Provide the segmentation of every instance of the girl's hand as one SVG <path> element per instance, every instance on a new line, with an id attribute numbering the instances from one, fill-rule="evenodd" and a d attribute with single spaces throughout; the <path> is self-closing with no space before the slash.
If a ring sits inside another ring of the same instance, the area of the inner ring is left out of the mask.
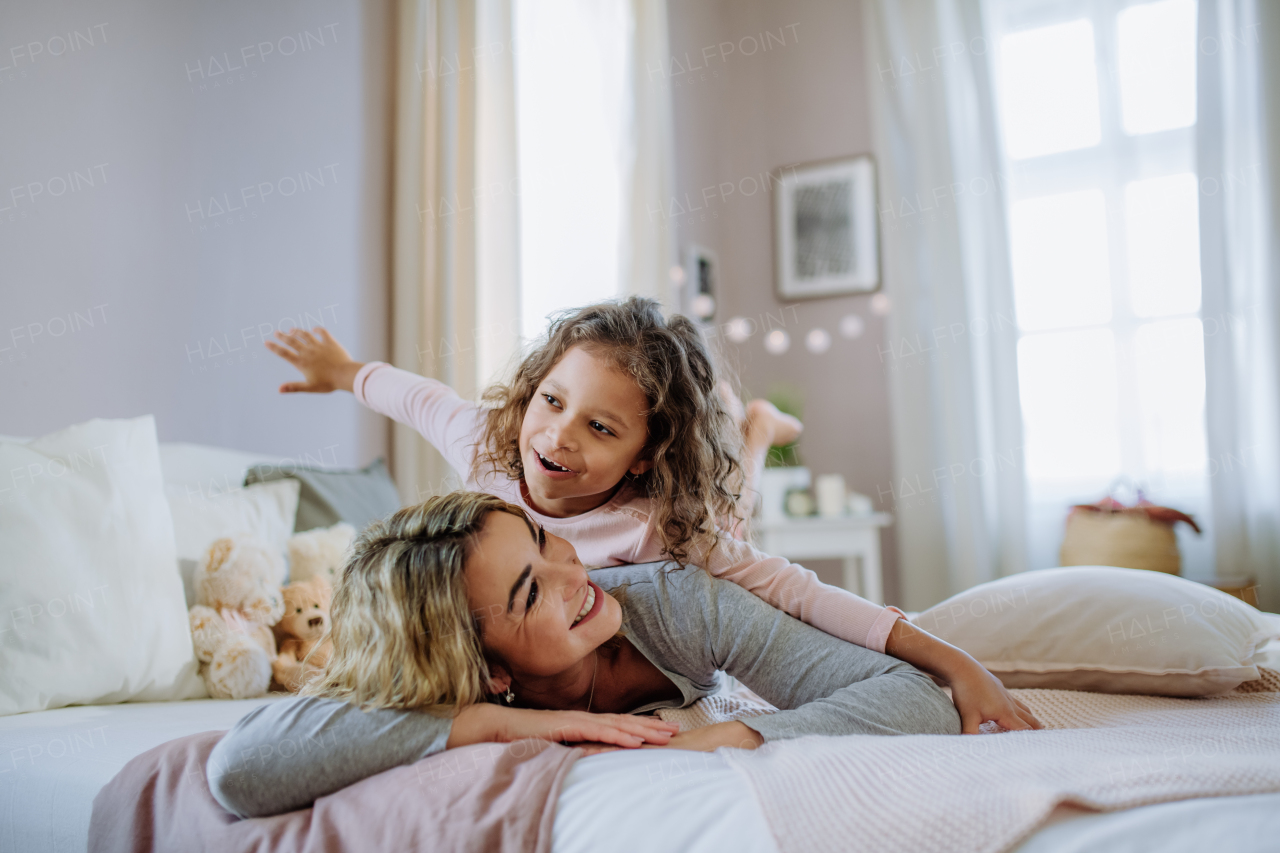
<path id="1" fill-rule="evenodd" d="M 623 714 L 601 714 L 576 711 L 552 711 L 509 708 L 479 703 L 464 709 L 455 718 L 447 744 L 449 748 L 483 742 L 510 742 L 526 738 L 534 738 L 574 744 L 581 742 L 617 747 L 634 748 L 647 744 L 666 745 L 678 731 L 678 725 L 664 722 L 658 718 Z"/>
<path id="2" fill-rule="evenodd" d="M 980 734 L 979 727 L 984 721 L 992 720 L 1007 730 L 1023 730 L 1044 728 L 1026 706 L 1011 695 L 997 678 L 966 652 L 932 635 L 903 618 L 896 621 L 886 642 L 885 652 L 937 677 L 951 687 L 953 701 L 961 717 L 963 734 Z"/>
<path id="3" fill-rule="evenodd" d="M 305 381 L 284 383 L 278 388 L 281 393 L 309 392 L 314 393 L 326 393 L 336 390 L 352 391 L 355 376 L 363 364 L 353 360 L 345 349 L 322 327 L 317 326 L 311 331 L 294 328 L 287 333 L 274 332 L 281 342 L 265 341 L 267 348 L 287 361 L 303 373 Z"/>
<path id="4" fill-rule="evenodd" d="M 991 719 L 1006 730 L 1021 730 L 1042 729 L 1043 726 L 1023 703 L 1011 695 L 996 677 L 980 665 L 976 665 L 950 680 L 953 701 L 960 714 L 963 734 L 978 734 L 980 724 Z"/>

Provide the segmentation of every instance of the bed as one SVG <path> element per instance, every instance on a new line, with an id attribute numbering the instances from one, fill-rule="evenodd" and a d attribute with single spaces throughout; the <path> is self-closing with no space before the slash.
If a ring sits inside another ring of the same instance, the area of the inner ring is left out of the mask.
<path id="1" fill-rule="evenodd" d="M 245 712 L 279 697 L 237 701 L 201 700 L 71 707 L 0 718 L 0 850 L 30 853 L 75 853 L 86 850 L 93 797 L 131 758 L 166 741 L 195 732 L 227 729 Z M 661 850 L 767 852 L 779 850 L 747 782 L 719 755 L 648 750 L 592 756 L 577 761 L 560 793 L 555 818 L 553 849 L 556 853 L 597 853 L 607 839 L 607 849 L 618 853 Z M 1061 806 L 1041 828 L 1015 848 L 1019 853 L 1063 853 L 1159 849 L 1162 853 L 1226 850 L 1249 853 L 1275 850 L 1280 838 L 1280 793 L 1245 796 L 1197 798 L 1101 814 Z"/>
<path id="2" fill-rule="evenodd" d="M 133 759 L 169 741 L 202 732 L 227 730 L 250 709 L 285 697 L 277 695 L 239 701 L 200 698 L 177 701 L 79 705 L 0 716 L 0 851 L 42 853 L 87 851 L 94 798 Z M 551 849 L 557 853 L 666 850 L 709 851 L 774 851 L 787 848 L 795 840 L 776 837 L 778 823 L 769 819 L 759 799 L 760 780 L 724 751 L 712 754 L 641 750 L 584 757 L 573 765 L 556 797 Z M 1280 847 L 1280 784 L 1259 793 L 1231 796 L 1197 796 L 1101 813 L 1065 805 L 1057 807 L 1029 833 L 998 849 L 1029 853 L 1160 849 L 1164 853 L 1210 850 L 1263 851 Z M 248 466 L 267 460 L 261 455 L 187 445 L 160 445 L 167 483 L 240 482 Z M 1266 660 L 1267 667 L 1280 670 L 1279 647 Z M 861 845 L 847 837 L 833 849 L 856 849 Z M 1280 707 L 1280 692 L 1258 701 Z M 994 743 L 982 735 L 966 738 L 965 743 Z"/>

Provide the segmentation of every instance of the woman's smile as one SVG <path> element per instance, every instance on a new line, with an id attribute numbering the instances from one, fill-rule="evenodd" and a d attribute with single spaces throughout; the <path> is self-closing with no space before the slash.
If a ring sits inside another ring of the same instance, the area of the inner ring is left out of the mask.
<path id="1" fill-rule="evenodd" d="M 583 605 L 574 620 L 571 629 L 575 628 L 594 617 L 599 610 L 604 598 L 603 591 L 595 584 L 588 580 L 586 593 Z"/>

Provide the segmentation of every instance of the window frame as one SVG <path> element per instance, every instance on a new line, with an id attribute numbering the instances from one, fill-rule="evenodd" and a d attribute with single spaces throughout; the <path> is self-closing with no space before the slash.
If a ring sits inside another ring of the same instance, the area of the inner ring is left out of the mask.
<path id="1" fill-rule="evenodd" d="M 1112 318 L 1107 322 L 1040 330 L 1016 329 L 1017 342 L 1036 336 L 1094 329 L 1109 329 L 1114 339 L 1118 395 L 1116 428 L 1120 445 L 1120 471 L 1136 484 L 1150 487 L 1149 495 L 1204 518 L 1210 514 L 1209 471 L 1170 474 L 1151 466 L 1159 463 L 1159 454 L 1144 450 L 1136 339 L 1140 328 L 1151 323 L 1195 319 L 1203 325 L 1204 291 L 1196 311 L 1142 318 L 1133 311 L 1129 288 L 1125 188 L 1130 182 L 1190 172 L 1200 184 L 1195 135 L 1204 111 L 1197 98 L 1195 122 L 1186 127 L 1135 135 L 1124 131 L 1118 65 L 1118 16 L 1127 7 L 1144 5 L 1154 0 L 983 0 L 997 121 L 1003 122 L 1001 40 L 1007 33 L 1087 19 L 1093 29 L 1101 141 L 1091 147 L 1014 160 L 1002 150 L 999 157 L 1006 174 L 1003 190 L 1007 217 L 1019 201 L 1095 188 L 1102 192 L 1105 203 Z M 1049 530 L 1060 537 L 1063 504 L 1097 500 L 1100 496 L 1096 475 L 1077 479 L 1032 478 L 1028 467 L 1026 477 L 1030 565 L 1057 565 L 1056 549 L 1048 563 Z M 1213 575 L 1212 532 L 1208 535 L 1192 540 L 1179 531 L 1185 576 Z M 1197 231 L 1202 235 L 1215 224 L 1197 195 Z M 1004 126 L 997 124 L 997 137 L 1003 146 Z"/>
<path id="2" fill-rule="evenodd" d="M 1011 32 L 1087 19 L 1093 29 L 1096 56 L 1101 137 L 1095 146 L 1015 160 L 1001 154 L 1010 179 L 1005 182 L 1006 211 L 1025 200 L 1095 188 L 1103 193 L 1106 216 L 1111 317 L 1109 322 L 1049 329 L 1017 330 L 1018 341 L 1031 336 L 1092 329 L 1111 329 L 1115 344 L 1118 395 L 1117 418 L 1122 423 L 1142 423 L 1135 343 L 1139 327 L 1154 322 L 1201 318 L 1203 299 L 1197 311 L 1141 318 L 1133 311 L 1129 288 L 1125 188 L 1130 182 L 1187 173 L 1197 175 L 1195 148 L 1196 125 L 1138 135 L 1128 135 L 1123 128 L 1118 76 L 1118 15 L 1127 7 L 1147 4 L 1153 0 L 1050 0 L 1038 3 L 1021 0 L 993 0 L 991 17 L 993 80 L 1001 80 L 1000 39 Z M 1137 438 L 1139 430 L 1119 428 L 1121 470 L 1138 472 L 1139 479 L 1150 479 L 1153 473 Z"/>

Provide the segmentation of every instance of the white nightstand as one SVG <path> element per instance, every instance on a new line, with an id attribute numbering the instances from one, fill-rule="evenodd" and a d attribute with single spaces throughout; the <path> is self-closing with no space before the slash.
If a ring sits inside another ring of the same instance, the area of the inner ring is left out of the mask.
<path id="1" fill-rule="evenodd" d="M 883 592 L 878 529 L 892 524 L 893 516 L 887 513 L 875 513 L 868 515 L 850 515 L 832 518 L 810 517 L 758 520 L 753 523 L 753 541 L 759 549 L 770 555 L 786 557 L 795 563 L 808 558 L 838 558 L 843 560 L 843 588 L 877 604 L 883 604 Z"/>

